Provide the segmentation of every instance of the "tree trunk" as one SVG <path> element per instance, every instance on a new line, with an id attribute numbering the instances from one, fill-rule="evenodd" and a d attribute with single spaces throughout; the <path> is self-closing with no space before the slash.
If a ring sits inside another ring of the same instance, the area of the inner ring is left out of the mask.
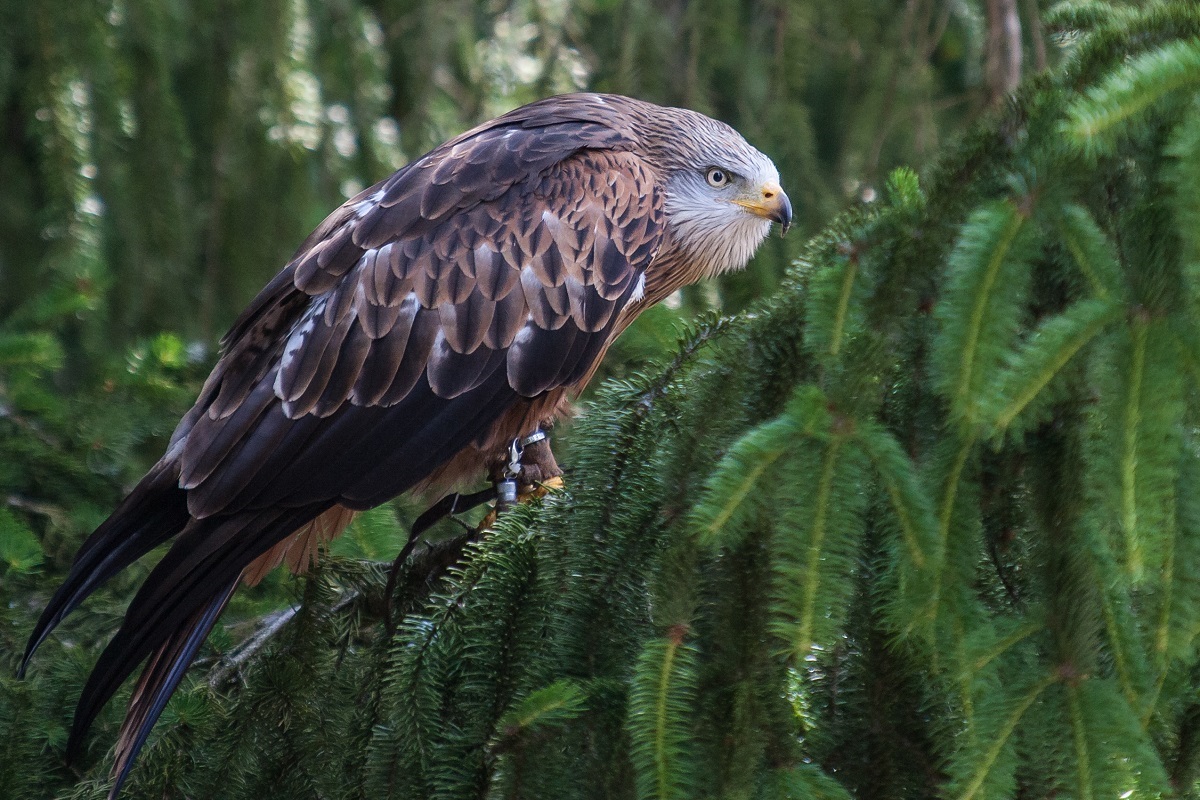
<path id="1" fill-rule="evenodd" d="M 1014 91 L 1020 81 L 1022 68 L 1022 46 L 1021 27 L 1016 0 L 986 0 L 987 26 L 985 79 L 988 89 L 988 103 L 993 106 Z"/>

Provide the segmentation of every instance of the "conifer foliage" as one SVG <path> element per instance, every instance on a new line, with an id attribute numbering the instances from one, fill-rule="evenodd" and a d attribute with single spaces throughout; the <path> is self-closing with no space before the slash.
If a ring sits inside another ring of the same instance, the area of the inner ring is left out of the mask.
<path id="1" fill-rule="evenodd" d="M 898 169 L 879 202 L 847 212 L 810 242 L 782 290 L 738 317 L 699 324 L 668 364 L 600 390 L 570 431 L 568 490 L 504 515 L 487 534 L 457 533 L 419 547 L 390 589 L 386 564 L 333 557 L 305 586 L 298 605 L 175 698 L 127 787 L 129 797 L 324 798 L 806 798 L 1195 797 L 1200 776 L 1200 440 L 1200 12 L 1189 2 L 1116 13 L 1089 3 L 1061 7 L 1048 21 L 1068 53 L 1060 70 L 1026 85 L 923 178 Z M 41 735 L 24 721 L 35 702 L 59 709 L 71 691 L 0 695 L 7 756 L 36 759 Z M 67 797 L 100 797 L 105 758 L 94 752 L 91 778 Z M 21 538 L 1 516 L 0 555 L 19 551 Z"/>

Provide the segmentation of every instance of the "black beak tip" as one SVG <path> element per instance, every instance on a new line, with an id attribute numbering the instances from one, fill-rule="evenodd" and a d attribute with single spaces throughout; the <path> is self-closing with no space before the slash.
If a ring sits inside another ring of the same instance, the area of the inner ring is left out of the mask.
<path id="1" fill-rule="evenodd" d="M 786 235 L 792 223 L 793 215 L 792 207 L 789 199 L 786 195 L 782 195 L 780 207 L 775 219 L 781 226 L 781 237 Z"/>

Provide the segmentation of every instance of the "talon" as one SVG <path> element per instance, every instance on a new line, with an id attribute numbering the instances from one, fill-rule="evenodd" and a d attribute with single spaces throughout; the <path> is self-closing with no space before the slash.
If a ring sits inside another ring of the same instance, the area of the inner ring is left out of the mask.
<path id="1" fill-rule="evenodd" d="M 540 481 L 527 487 L 522 487 L 523 491 L 518 496 L 518 502 L 527 502 L 544 497 L 551 492 L 565 490 L 565 483 L 562 476 L 554 476 L 544 481 Z"/>

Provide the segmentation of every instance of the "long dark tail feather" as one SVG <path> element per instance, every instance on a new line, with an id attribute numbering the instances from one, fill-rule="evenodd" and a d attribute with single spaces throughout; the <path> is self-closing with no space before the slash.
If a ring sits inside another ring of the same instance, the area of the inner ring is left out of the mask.
<path id="1" fill-rule="evenodd" d="M 153 570 L 129 606 L 120 629 L 99 658 L 81 694 L 67 746 L 67 761 L 75 762 L 81 752 L 85 734 L 103 706 L 142 660 L 159 649 L 189 639 L 188 628 L 198 624 L 236 583 L 243 569 L 263 552 L 330 507 L 332 503 L 300 508 L 248 512 L 230 517 L 192 520 L 166 555 Z M 205 636 L 198 635 L 196 647 Z"/>
<path id="2" fill-rule="evenodd" d="M 150 732 L 239 583 L 235 578 L 205 606 L 199 607 L 186 624 L 171 634 L 170 638 L 152 655 L 142 673 L 132 694 L 128 710 L 120 731 L 116 748 L 116 759 L 113 771 L 114 783 L 109 794 L 109 800 L 115 800 Z"/>
<path id="3" fill-rule="evenodd" d="M 178 488 L 174 469 L 161 466 L 150 472 L 111 515 L 86 540 L 76 557 L 69 574 L 47 605 L 30 635 L 18 673 L 22 678 L 35 651 L 61 620 L 107 580 L 145 554 L 183 529 L 189 519 L 185 492 Z"/>

